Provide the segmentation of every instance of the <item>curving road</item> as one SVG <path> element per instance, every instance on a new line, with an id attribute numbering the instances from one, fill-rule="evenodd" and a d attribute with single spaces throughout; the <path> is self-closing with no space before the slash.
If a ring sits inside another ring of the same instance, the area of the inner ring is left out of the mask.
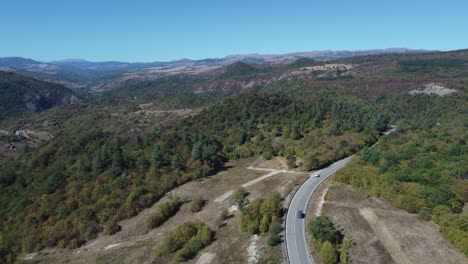
<path id="1" fill-rule="evenodd" d="M 321 182 L 338 170 L 345 166 L 350 161 L 351 157 L 347 157 L 334 163 L 328 167 L 319 171 L 320 177 L 315 177 L 311 176 L 298 190 L 291 201 L 287 214 L 286 221 L 286 243 L 289 261 L 289 263 L 296 264 L 305 264 L 314 263 L 310 256 L 308 245 L 306 241 L 305 218 L 299 219 L 297 215 L 298 210 L 302 210 L 306 214 L 308 203 L 312 195 Z"/>
<path id="2" fill-rule="evenodd" d="M 328 167 L 317 172 L 321 173 L 319 178 L 311 176 L 298 190 L 291 201 L 286 218 L 286 244 L 289 263 L 294 264 L 308 264 L 313 263 L 306 239 L 305 218 L 299 219 L 298 216 L 298 210 L 302 210 L 306 214 L 309 201 L 312 195 L 321 182 L 338 170 L 345 166 L 350 160 L 353 157 L 351 156 L 334 163 Z M 389 126 L 389 129 L 382 134 L 387 135 L 396 130 L 396 126 Z"/>

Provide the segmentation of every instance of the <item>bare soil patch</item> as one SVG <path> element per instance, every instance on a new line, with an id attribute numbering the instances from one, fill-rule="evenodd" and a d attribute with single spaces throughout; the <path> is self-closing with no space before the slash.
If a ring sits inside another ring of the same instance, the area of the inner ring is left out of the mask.
<path id="1" fill-rule="evenodd" d="M 346 186 L 333 183 L 329 188 L 323 207 L 322 214 L 330 218 L 340 230 L 351 238 L 356 244 L 350 251 L 350 259 L 352 263 L 437 263 L 468 263 L 468 260 L 447 241 L 443 238 L 435 224 L 431 222 L 420 222 L 415 215 L 393 207 L 382 201 L 374 198 L 367 198 L 362 194 Z M 320 199 L 320 193 L 313 199 L 310 206 L 312 217 L 317 209 L 317 203 Z"/>

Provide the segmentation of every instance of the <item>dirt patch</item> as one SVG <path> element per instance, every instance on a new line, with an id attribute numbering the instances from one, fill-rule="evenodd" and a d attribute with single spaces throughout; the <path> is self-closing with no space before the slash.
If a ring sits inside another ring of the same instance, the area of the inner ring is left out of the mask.
<path id="1" fill-rule="evenodd" d="M 380 200 L 373 198 L 367 198 L 362 194 L 346 186 L 334 184 L 330 187 L 323 205 L 323 215 L 328 217 L 347 235 L 357 244 L 350 250 L 350 259 L 352 263 L 458 263 L 468 263 L 467 259 L 442 237 L 434 223 L 430 222 L 422 222 L 417 220 L 416 216 L 395 208 Z"/>
<path id="2" fill-rule="evenodd" d="M 258 235 L 254 235 L 251 239 L 247 250 L 248 252 L 248 264 L 256 264 L 260 258 L 261 257 L 261 253 L 259 247 L 258 248 L 259 241 L 259 237 Z"/>
<path id="3" fill-rule="evenodd" d="M 212 261 L 215 256 L 215 254 L 207 252 L 205 253 L 203 253 L 197 261 L 196 264 L 208 264 L 212 263 Z"/>
<path id="4" fill-rule="evenodd" d="M 411 264 L 410 260 L 401 247 L 400 243 L 394 238 L 392 234 L 384 224 L 382 224 L 379 218 L 371 208 L 360 208 L 359 211 L 374 232 L 387 250 L 390 254 L 393 260 L 394 260 L 398 263 L 405 264 Z"/>
<path id="5" fill-rule="evenodd" d="M 266 161 L 263 157 L 259 157 L 253 161 L 250 165 L 250 167 L 261 168 L 265 168 L 273 170 L 276 170 L 287 169 L 286 162 L 284 158 L 280 157 L 276 157 L 272 159 Z"/>

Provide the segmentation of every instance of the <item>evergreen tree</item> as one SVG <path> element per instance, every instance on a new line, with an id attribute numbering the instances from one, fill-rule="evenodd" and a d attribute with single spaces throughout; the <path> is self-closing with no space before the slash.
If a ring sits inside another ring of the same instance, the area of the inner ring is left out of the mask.
<path id="1" fill-rule="evenodd" d="M 153 167 L 158 169 L 163 167 L 164 163 L 164 160 L 161 149 L 159 145 L 155 145 L 155 146 L 153 149 L 151 157 L 151 160 Z"/>

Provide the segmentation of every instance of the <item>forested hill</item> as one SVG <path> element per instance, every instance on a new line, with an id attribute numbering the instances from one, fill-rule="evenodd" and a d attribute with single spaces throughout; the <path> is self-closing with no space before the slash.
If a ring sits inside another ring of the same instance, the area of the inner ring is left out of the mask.
<path id="1" fill-rule="evenodd" d="M 34 152 L 24 153 L 19 159 L 3 161 L 0 177 L 2 228 L 10 250 L 20 245 L 24 251 L 31 251 L 56 245 L 76 247 L 103 231 L 111 233 L 118 221 L 133 215 L 152 204 L 174 187 L 188 181 L 209 175 L 223 168 L 224 160 L 261 155 L 268 159 L 276 155 L 282 155 L 293 161 L 297 158 L 304 159 L 303 167 L 308 170 L 320 167 L 374 142 L 379 132 L 385 129 L 388 117 L 362 102 L 353 102 L 324 94 L 300 102 L 279 94 L 249 94 L 226 100 L 215 105 L 190 118 L 182 119 L 173 124 L 149 133 L 128 137 L 122 137 L 96 130 L 77 134 L 72 133 L 58 138 Z M 21 237 L 20 242 L 8 238 Z M 317 142 L 326 142 L 323 147 Z"/>
<path id="2" fill-rule="evenodd" d="M 10 117 L 20 117 L 28 113 L 40 112 L 55 106 L 60 105 L 75 104 L 80 103 L 81 99 L 76 96 L 74 92 L 61 85 L 45 82 L 29 77 L 25 77 L 15 73 L 0 71 L 0 120 Z"/>
<path id="3" fill-rule="evenodd" d="M 13 262 L 18 254 L 55 246 L 75 248 L 103 232 L 109 234 L 119 231 L 118 222 L 131 216 L 150 206 L 174 188 L 188 181 L 205 177 L 223 169 L 227 160 L 261 155 L 268 160 L 277 155 L 284 157 L 290 167 L 298 166 L 304 170 L 314 170 L 353 153 L 361 153 L 363 166 L 369 171 L 364 180 L 354 174 L 342 177 L 343 182 L 381 197 L 406 210 L 434 216 L 448 239 L 460 248 L 466 245 L 454 233 L 468 232 L 463 225 L 449 226 L 450 219 L 437 218 L 446 213 L 461 223 L 466 220 L 466 214 L 460 214 L 460 207 L 467 202 L 466 166 L 463 162 L 466 155 L 467 127 L 467 52 L 409 55 L 363 56 L 331 62 L 303 60 L 284 66 L 235 64 L 214 76 L 186 74 L 144 81 L 127 80 L 110 92 L 90 98 L 88 107 L 78 109 L 54 108 L 12 122 L 17 126 L 26 123 L 32 127 L 50 119 L 60 129 L 55 138 L 34 149 L 26 149 L 16 158 L 0 159 L 0 262 Z M 72 98 L 73 94 L 65 88 L 9 73 L 1 73 L 2 86 L 15 101 L 1 112 L 29 111 L 24 102 L 25 95 L 38 93 L 52 100 L 50 106 L 64 103 L 63 98 Z M 400 130 L 391 138 L 371 150 L 364 148 L 373 144 L 388 124 L 396 124 Z M 237 89 L 224 91 L 225 83 Z"/>

